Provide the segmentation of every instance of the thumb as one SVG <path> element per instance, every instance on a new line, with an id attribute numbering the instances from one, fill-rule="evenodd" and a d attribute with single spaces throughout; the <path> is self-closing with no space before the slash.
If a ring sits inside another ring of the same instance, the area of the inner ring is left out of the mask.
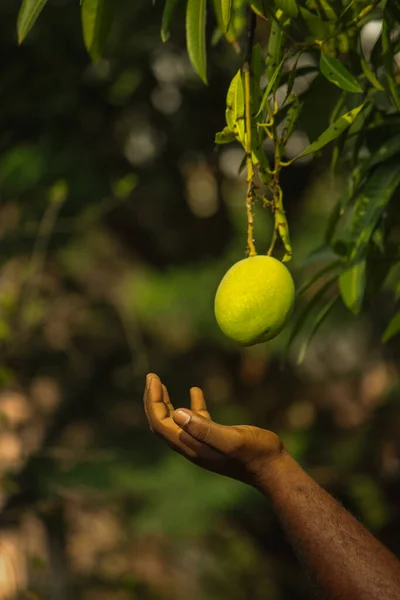
<path id="1" fill-rule="evenodd" d="M 186 432 L 194 439 L 225 454 L 232 452 L 237 447 L 239 439 L 239 432 L 234 428 L 220 425 L 198 414 L 186 409 L 177 409 L 173 416 L 174 421 Z"/>

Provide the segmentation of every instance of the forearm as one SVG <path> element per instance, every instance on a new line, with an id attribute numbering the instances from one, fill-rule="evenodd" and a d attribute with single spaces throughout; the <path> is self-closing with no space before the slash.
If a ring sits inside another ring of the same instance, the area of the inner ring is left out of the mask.
<path id="1" fill-rule="evenodd" d="M 291 456 L 285 455 L 270 464 L 265 470 L 257 486 L 269 499 L 284 529 L 300 560 L 317 589 L 325 600 L 400 600 L 400 561 L 383 546 L 353 517 L 312 479 L 301 468 Z"/>

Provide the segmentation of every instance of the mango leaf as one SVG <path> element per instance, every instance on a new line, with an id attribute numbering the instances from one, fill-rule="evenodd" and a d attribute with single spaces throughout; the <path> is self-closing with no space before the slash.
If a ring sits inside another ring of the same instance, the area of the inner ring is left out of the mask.
<path id="1" fill-rule="evenodd" d="M 229 127 L 225 127 L 221 132 L 216 133 L 215 138 L 215 143 L 218 144 L 225 144 L 230 143 L 236 140 L 236 136 L 234 132 L 229 129 Z"/>
<path id="2" fill-rule="evenodd" d="M 381 38 L 383 62 L 384 62 L 388 87 L 395 107 L 400 111 L 400 97 L 399 88 L 394 73 L 394 56 L 391 47 L 391 29 L 385 19 L 382 26 L 382 34 Z"/>
<path id="3" fill-rule="evenodd" d="M 381 342 L 386 343 L 390 339 L 400 332 L 400 311 L 398 311 L 394 316 L 389 323 L 382 336 Z"/>
<path id="4" fill-rule="evenodd" d="M 342 272 L 339 277 L 339 288 L 342 299 L 345 304 L 354 314 L 358 315 L 361 309 L 364 297 L 366 277 L 365 278 L 366 270 L 366 261 L 363 260 L 354 264 L 350 267 Z"/>
<path id="5" fill-rule="evenodd" d="M 398 160 L 389 163 L 385 163 L 378 166 L 366 183 L 362 192 L 357 199 L 354 208 L 354 215 L 350 225 L 352 245 L 350 256 L 350 260 L 357 260 L 363 257 L 371 236 L 391 197 L 400 183 L 400 170 L 398 166 Z"/>
<path id="6" fill-rule="evenodd" d="M 379 148 L 371 157 L 362 168 L 363 173 L 368 171 L 379 164 L 386 161 L 396 155 L 400 153 L 400 134 L 398 134 L 391 138 L 384 143 Z"/>
<path id="7" fill-rule="evenodd" d="M 221 4 L 221 10 L 223 29 L 224 32 L 227 32 L 231 22 L 232 12 L 232 4 L 233 0 L 220 0 Z"/>
<path id="8" fill-rule="evenodd" d="M 22 4 L 19 11 L 17 22 L 17 27 L 18 43 L 21 44 L 35 23 L 41 12 L 45 6 L 48 0 L 23 0 Z"/>
<path id="9" fill-rule="evenodd" d="M 363 57 L 361 56 L 360 58 L 361 64 L 363 71 L 364 74 L 368 80 L 372 85 L 374 88 L 380 91 L 384 91 L 384 88 L 377 78 L 371 67 Z"/>
<path id="10" fill-rule="evenodd" d="M 292 162 L 303 156 L 313 153 L 323 148 L 329 143 L 339 137 L 354 121 L 365 105 L 362 104 L 346 113 L 329 126 L 314 142 L 292 160 L 289 162 Z"/>
<path id="11" fill-rule="evenodd" d="M 328 290 L 337 279 L 336 275 L 335 275 L 322 285 L 310 301 L 303 308 L 294 324 L 292 329 L 284 352 L 284 356 L 286 357 L 295 338 L 302 328 L 306 321 L 308 317 L 313 311 Z"/>
<path id="12" fill-rule="evenodd" d="M 161 33 L 161 40 L 165 43 L 169 39 L 170 35 L 170 31 L 173 15 L 178 4 L 179 0 L 166 0 L 162 18 Z"/>
<path id="13" fill-rule="evenodd" d="M 313 323 L 310 329 L 307 333 L 300 347 L 298 356 L 296 361 L 297 365 L 301 365 L 304 360 L 307 350 L 314 336 L 330 311 L 338 300 L 338 295 L 336 295 L 330 299 L 326 305 L 313 317 Z"/>
<path id="14" fill-rule="evenodd" d="M 274 85 L 277 79 L 280 74 L 285 61 L 287 57 L 285 56 L 278 65 L 274 71 L 270 79 L 264 92 L 258 112 L 256 115 L 257 118 L 261 113 L 263 109 L 268 101 L 269 96 L 271 93 Z"/>
<path id="15" fill-rule="evenodd" d="M 328 20 L 332 21 L 336 21 L 337 19 L 337 15 L 333 8 L 327 0 L 318 0 L 318 2 L 321 6 L 323 9 Z"/>
<path id="16" fill-rule="evenodd" d="M 186 15 L 186 38 L 188 54 L 192 65 L 194 69 L 203 81 L 207 84 L 206 51 L 206 39 L 205 35 L 206 23 L 206 0 L 188 0 Z"/>
<path id="17" fill-rule="evenodd" d="M 266 19 L 266 11 L 264 7 L 264 2 L 268 1 L 266 0 L 251 0 L 250 4 L 252 11 L 260 17 Z"/>
<path id="18" fill-rule="evenodd" d="M 92 60 L 96 61 L 100 59 L 102 55 L 103 49 L 109 29 L 111 20 L 110 15 L 113 3 L 108 0 L 83 0 L 81 10 L 83 36 L 86 48 L 90 55 Z"/>
<path id="19" fill-rule="evenodd" d="M 222 34 L 230 44 L 234 44 L 236 42 L 238 33 L 236 30 L 237 21 L 231 16 L 230 23 L 228 29 L 225 29 L 222 12 L 221 0 L 213 0 L 214 13 L 215 13 L 218 28 L 214 35 L 216 40 L 218 39 L 217 32 L 220 32 L 219 40 Z M 211 45 L 215 44 L 214 40 L 212 40 Z"/>
<path id="20" fill-rule="evenodd" d="M 327 265 L 326 265 L 315 273 L 302 284 L 297 290 L 296 294 L 297 298 L 305 292 L 320 279 L 325 275 L 334 269 L 338 267 L 341 261 L 337 259 Z"/>
<path id="21" fill-rule="evenodd" d="M 240 68 L 232 80 L 228 90 L 226 104 L 226 120 L 229 129 L 235 133 L 237 139 L 243 144 L 245 143 L 245 136 L 244 113 L 245 109 L 243 84 L 241 71 Z"/>
<path id="22" fill-rule="evenodd" d="M 299 12 L 296 0 L 275 0 L 275 6 L 279 9 L 280 9 L 286 14 L 291 17 L 297 17 Z"/>
<path id="23" fill-rule="evenodd" d="M 332 56 L 323 52 L 322 51 L 320 59 L 320 71 L 327 79 L 345 91 L 356 93 L 362 93 L 363 90 L 358 82 L 350 73 L 346 68 L 339 60 Z"/>

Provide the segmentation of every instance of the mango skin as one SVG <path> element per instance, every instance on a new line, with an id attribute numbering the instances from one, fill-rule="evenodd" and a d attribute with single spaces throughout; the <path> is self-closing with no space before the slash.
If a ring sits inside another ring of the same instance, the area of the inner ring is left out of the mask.
<path id="1" fill-rule="evenodd" d="M 214 309 L 217 322 L 224 334 L 234 341 L 244 346 L 248 346 L 267 341 L 275 337 L 281 332 L 288 320 L 294 308 L 295 292 L 295 286 L 291 275 L 287 268 L 277 259 L 264 255 L 257 255 L 238 261 L 228 270 L 220 282 L 215 296 Z"/>

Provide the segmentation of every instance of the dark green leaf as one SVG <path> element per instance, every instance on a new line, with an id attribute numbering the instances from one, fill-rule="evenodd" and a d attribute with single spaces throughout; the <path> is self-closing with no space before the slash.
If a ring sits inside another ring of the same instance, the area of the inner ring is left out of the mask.
<path id="1" fill-rule="evenodd" d="M 339 266 L 340 262 L 339 260 L 335 260 L 316 272 L 299 287 L 296 293 L 296 296 L 300 296 L 305 292 L 320 279 L 325 275 L 331 271 Z"/>
<path id="2" fill-rule="evenodd" d="M 206 21 L 206 0 L 188 0 L 186 16 L 186 37 L 188 54 L 193 67 L 203 81 L 207 84 L 206 49 L 206 39 L 205 35 Z"/>
<path id="3" fill-rule="evenodd" d="M 396 155 L 400 153 L 400 133 L 390 139 L 382 145 L 379 148 L 371 157 L 367 162 L 362 168 L 363 173 L 368 171 L 379 164 L 386 161 Z"/>
<path id="4" fill-rule="evenodd" d="M 308 147 L 291 161 L 292 162 L 301 157 L 320 150 L 332 141 L 340 136 L 354 121 L 365 105 L 363 104 L 340 116 L 340 118 L 331 125 Z"/>
<path id="5" fill-rule="evenodd" d="M 382 29 L 382 53 L 385 66 L 387 83 L 394 104 L 398 111 L 400 111 L 400 96 L 399 87 L 396 81 L 394 70 L 394 58 L 391 47 L 391 42 L 390 38 L 391 32 L 390 28 L 386 20 L 384 19 Z"/>
<path id="6" fill-rule="evenodd" d="M 385 343 L 395 335 L 399 333 L 400 331 L 400 311 L 399 310 L 394 316 L 389 323 L 383 334 L 382 338 L 382 342 Z"/>
<path id="7" fill-rule="evenodd" d="M 255 14 L 256 13 L 259 17 L 266 18 L 266 12 L 264 6 L 264 2 L 268 1 L 266 0 L 252 0 L 250 4 L 251 8 Z"/>
<path id="8" fill-rule="evenodd" d="M 83 0 L 81 9 L 83 36 L 86 48 L 93 60 L 96 61 L 101 58 L 104 46 L 110 25 L 110 13 L 112 6 L 110 2 L 106 0 Z"/>
<path id="9" fill-rule="evenodd" d="M 280 74 L 286 58 L 285 56 L 278 65 L 274 71 L 268 83 L 263 95 L 259 109 L 256 117 L 260 115 L 267 102 L 269 101 L 269 96 L 271 93 L 274 85 L 277 79 Z"/>
<path id="10" fill-rule="evenodd" d="M 299 12 L 296 0 L 275 0 L 275 6 L 280 9 L 286 14 L 291 17 L 297 17 L 297 16 Z"/>
<path id="11" fill-rule="evenodd" d="M 355 205 L 353 218 L 351 222 L 351 233 L 352 247 L 350 257 L 351 260 L 357 260 L 363 257 L 367 245 L 375 228 L 385 209 L 392 195 L 400 183 L 400 171 L 397 160 L 389 164 L 383 164 L 378 166 L 365 184 L 363 191 L 357 199 Z"/>
<path id="12" fill-rule="evenodd" d="M 18 43 L 21 44 L 33 26 L 47 2 L 47 0 L 23 0 L 22 4 L 19 11 L 17 23 L 17 27 Z"/>
<path id="13" fill-rule="evenodd" d="M 332 56 L 325 53 L 321 53 L 320 62 L 320 71 L 327 79 L 345 91 L 356 93 L 362 93 L 362 89 L 359 83 L 339 60 Z"/>
<path id="14" fill-rule="evenodd" d="M 291 346 L 295 338 L 299 332 L 302 328 L 308 317 L 312 312 L 315 306 L 317 306 L 320 301 L 323 297 L 327 291 L 337 279 L 336 275 L 324 283 L 320 288 L 313 297 L 304 307 L 294 324 L 287 343 L 285 349 L 284 356 L 287 356 Z"/>
<path id="15" fill-rule="evenodd" d="M 304 339 L 301 344 L 297 360 L 297 365 L 302 364 L 311 341 L 328 314 L 338 300 L 338 296 L 336 295 L 328 301 L 328 302 L 313 318 L 313 323 L 311 329 L 307 333 Z"/>
<path id="16" fill-rule="evenodd" d="M 376 89 L 380 91 L 384 91 L 384 88 L 377 78 L 371 67 L 363 57 L 360 57 L 362 69 L 364 74 L 369 81 L 373 86 Z"/>
<path id="17" fill-rule="evenodd" d="M 169 39 L 170 35 L 170 31 L 173 15 L 178 4 L 179 0 L 166 0 L 164 9 L 163 13 L 161 29 L 161 38 L 164 43 Z"/>
<path id="18" fill-rule="evenodd" d="M 340 294 L 345 305 L 356 315 L 360 313 L 364 297 L 366 277 L 365 279 L 366 267 L 366 261 L 363 260 L 354 264 L 340 274 L 339 283 Z"/>

